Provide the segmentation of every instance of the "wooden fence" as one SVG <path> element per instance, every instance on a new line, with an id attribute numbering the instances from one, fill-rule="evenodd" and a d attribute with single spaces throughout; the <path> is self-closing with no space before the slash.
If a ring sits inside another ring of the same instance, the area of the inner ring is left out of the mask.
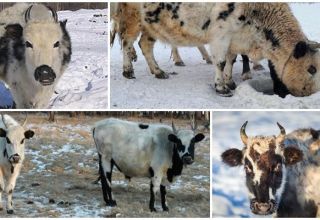
<path id="1" fill-rule="evenodd" d="M 81 9 L 104 9 L 108 7 L 108 5 L 107 3 L 95 2 L 53 2 L 49 3 L 42 3 L 49 6 L 56 10 L 56 11 L 69 10 L 73 11 Z M 8 3 L 1 2 L 0 5 L 0 11 L 1 11 L 5 8 L 9 7 L 14 4 L 14 2 Z"/>

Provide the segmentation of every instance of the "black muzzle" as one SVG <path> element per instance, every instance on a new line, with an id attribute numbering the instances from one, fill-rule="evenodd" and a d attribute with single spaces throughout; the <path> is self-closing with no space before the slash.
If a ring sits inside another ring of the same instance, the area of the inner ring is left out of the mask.
<path id="1" fill-rule="evenodd" d="M 11 164 L 15 164 L 19 163 L 20 159 L 21 159 L 19 155 L 17 154 L 15 154 L 11 156 L 10 155 L 9 160 Z"/>
<path id="2" fill-rule="evenodd" d="M 192 157 L 190 156 L 192 155 L 187 154 L 182 157 L 183 164 L 189 165 L 193 163 L 194 161 Z"/>
<path id="3" fill-rule="evenodd" d="M 53 84 L 56 77 L 56 75 L 52 68 L 46 65 L 42 65 L 42 66 L 36 68 L 34 75 L 36 81 L 38 81 L 44 86 L 52 85 Z"/>

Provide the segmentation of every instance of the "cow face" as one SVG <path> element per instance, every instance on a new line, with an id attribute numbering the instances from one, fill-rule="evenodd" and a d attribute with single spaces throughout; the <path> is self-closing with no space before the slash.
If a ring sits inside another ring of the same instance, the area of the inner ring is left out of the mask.
<path id="1" fill-rule="evenodd" d="M 174 143 L 180 158 L 182 160 L 183 164 L 188 165 L 192 164 L 194 161 L 194 154 L 195 144 L 200 141 L 204 139 L 204 135 L 200 133 L 196 135 L 194 135 L 193 131 L 187 130 L 181 130 L 177 132 L 177 135 L 171 133 L 168 137 L 169 141 L 173 142 Z"/>
<path id="2" fill-rule="evenodd" d="M 316 49 L 320 44 L 313 42 L 306 42 L 302 41 L 297 43 L 294 50 L 292 54 L 283 68 L 283 73 L 280 77 L 283 82 L 286 86 L 292 95 L 297 96 L 307 96 L 312 94 L 320 90 L 320 52 Z"/>
<path id="3" fill-rule="evenodd" d="M 222 154 L 222 158 L 223 162 L 230 166 L 234 166 L 243 165 L 246 175 L 246 184 L 249 192 L 250 206 L 252 213 L 260 215 L 268 215 L 274 213 L 277 209 L 285 185 L 286 177 L 286 167 L 297 163 L 303 159 L 303 152 L 294 146 L 284 147 L 285 131 L 283 127 L 278 123 L 281 133 L 277 136 L 270 136 L 266 137 L 264 136 L 248 137 L 245 132 L 246 122 L 241 129 L 241 138 L 245 146 L 243 150 L 235 149 L 229 149 Z"/>
<path id="4" fill-rule="evenodd" d="M 30 138 L 33 137 L 34 133 L 32 130 L 26 130 L 9 116 L 5 114 L 2 118 L 2 121 L 6 128 L 7 129 L 1 128 L 0 129 L 0 137 L 5 139 L 5 148 L 3 154 L 9 161 L 12 165 L 16 164 L 23 161 L 24 160 L 24 156 L 25 140 Z"/>

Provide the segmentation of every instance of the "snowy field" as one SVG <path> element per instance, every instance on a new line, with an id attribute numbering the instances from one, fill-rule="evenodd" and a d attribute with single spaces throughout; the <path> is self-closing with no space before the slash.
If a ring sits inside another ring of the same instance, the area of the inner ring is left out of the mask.
<path id="1" fill-rule="evenodd" d="M 215 92 L 212 88 L 214 84 L 214 71 L 212 65 L 207 65 L 202 59 L 199 52 L 196 48 L 179 48 L 180 54 L 186 65 L 185 67 L 175 67 L 170 57 L 171 53 L 171 49 L 169 45 L 157 42 L 154 51 L 155 57 L 160 67 L 167 72 L 177 72 L 179 75 L 171 75 L 169 79 L 165 80 L 156 79 L 150 72 L 146 62 L 137 43 L 134 45 L 138 55 L 138 61 L 133 63 L 135 72 L 136 79 L 127 79 L 122 76 L 122 52 L 117 41 L 111 51 L 111 79 L 111 108 L 202 108 L 310 108 L 319 108 L 320 91 L 308 97 L 298 98 L 290 95 L 283 99 L 276 95 L 266 95 L 260 92 L 262 87 L 264 91 L 272 89 L 272 84 L 266 60 L 261 63 L 265 66 L 265 70 L 253 72 L 253 79 L 245 82 L 241 81 L 242 64 L 240 56 L 234 66 L 233 77 L 238 87 L 235 91 L 234 96 L 228 98 L 217 96 Z M 312 40 L 320 41 L 320 28 L 318 20 L 320 7 L 320 4 L 310 4 L 292 3 L 291 5 L 293 12 L 299 21 L 306 35 Z"/>
<path id="2" fill-rule="evenodd" d="M 239 167 L 231 168 L 223 164 L 221 161 L 220 155 L 229 148 L 242 148 L 243 144 L 240 138 L 240 128 L 247 119 L 249 121 L 247 127 L 246 132 L 248 136 L 261 135 L 276 135 L 280 132 L 276 122 L 278 122 L 285 128 L 287 133 L 289 133 L 299 128 L 311 128 L 320 129 L 320 112 L 213 112 L 212 117 L 213 148 L 212 155 L 213 159 L 212 164 L 213 196 L 212 207 L 213 216 L 216 217 L 260 217 L 259 216 L 251 214 L 249 201 L 247 191 L 245 184 L 245 172 L 243 167 Z"/>
<path id="3" fill-rule="evenodd" d="M 210 134 L 208 130 L 203 131 L 206 137 L 197 147 L 195 151 L 195 161 L 192 165 L 185 167 L 180 178 L 167 188 L 167 201 L 170 211 L 162 212 L 159 192 L 156 196 L 156 205 L 157 213 L 151 213 L 148 207 L 150 195 L 150 182 L 149 178 L 132 178 L 129 184 L 122 175 L 115 167 L 112 177 L 113 196 L 119 206 L 111 208 L 106 206 L 102 196 L 101 185 L 93 182 L 98 178 L 98 157 L 91 133 L 91 127 L 97 121 L 106 117 L 98 117 L 78 116 L 71 118 L 67 115 L 60 116 L 56 114 L 54 123 L 49 123 L 47 114 L 29 114 L 27 127 L 35 131 L 35 136 L 26 143 L 26 158 L 13 195 L 15 215 L 8 215 L 5 210 L 0 211 L 0 217 L 27 217 L 31 218 L 38 217 L 86 217 L 90 218 L 99 217 L 204 217 L 210 217 Z M 175 119 L 176 128 L 189 128 L 189 120 Z M 144 118 L 130 118 L 127 120 L 138 121 L 145 123 L 158 122 L 158 118 L 151 120 Z M 163 123 L 170 124 L 172 119 L 163 119 Z M 13 116 L 22 122 L 25 115 L 19 117 Z"/>
<path id="4" fill-rule="evenodd" d="M 67 26 L 71 39 L 72 45 L 72 58 L 67 69 L 62 76 L 50 101 L 49 108 L 60 108 L 77 109 L 81 108 L 94 109 L 104 109 L 108 107 L 108 45 L 107 41 L 108 35 L 108 24 L 107 9 L 101 10 L 86 10 L 82 9 L 77 11 L 62 11 L 58 12 L 59 20 L 68 19 Z M 4 107 L 12 105 L 12 98 L 8 90 L 0 82 L 0 106 Z"/>

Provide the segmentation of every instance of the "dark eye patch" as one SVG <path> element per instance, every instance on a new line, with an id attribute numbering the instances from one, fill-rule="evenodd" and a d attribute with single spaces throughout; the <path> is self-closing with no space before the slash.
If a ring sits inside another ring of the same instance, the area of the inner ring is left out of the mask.
<path id="1" fill-rule="evenodd" d="M 28 41 L 26 41 L 25 44 L 26 47 L 29 48 L 33 48 L 33 45 Z"/>
<path id="2" fill-rule="evenodd" d="M 23 144 L 24 142 L 25 138 L 21 140 L 20 144 Z"/>
<path id="3" fill-rule="evenodd" d="M 54 48 L 56 48 L 60 46 L 60 42 L 58 41 L 54 44 Z"/>
<path id="4" fill-rule="evenodd" d="M 7 136 L 6 139 L 6 140 L 8 144 L 11 144 L 11 142 Z"/>
<path id="5" fill-rule="evenodd" d="M 308 69 L 308 72 L 313 75 L 317 72 L 317 69 L 312 65 L 310 65 Z"/>

